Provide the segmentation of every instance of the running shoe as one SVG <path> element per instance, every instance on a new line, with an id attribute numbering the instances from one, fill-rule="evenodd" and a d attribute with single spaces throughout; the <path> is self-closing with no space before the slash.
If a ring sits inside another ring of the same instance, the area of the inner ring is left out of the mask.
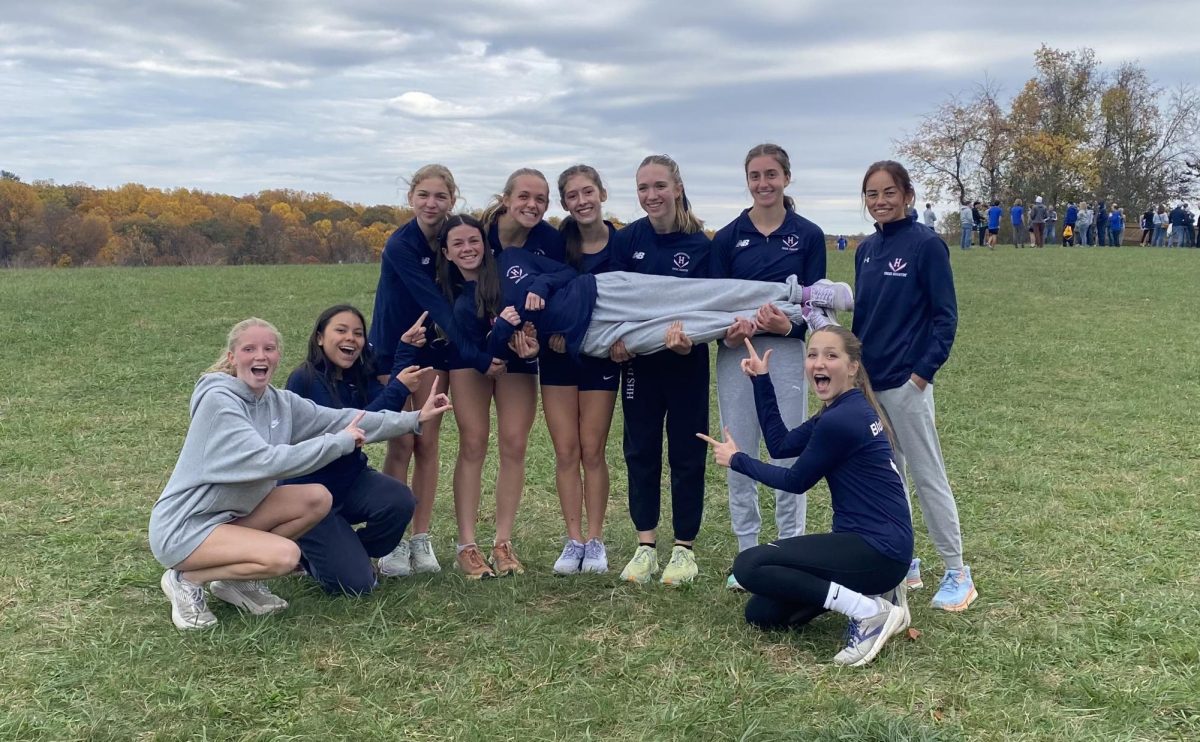
<path id="1" fill-rule="evenodd" d="M 698 568 L 696 563 L 694 551 L 692 549 L 679 545 L 673 547 L 671 559 L 664 569 L 660 580 L 663 585 L 674 586 L 692 582 L 698 573 Z"/>
<path id="2" fill-rule="evenodd" d="M 186 630 L 207 628 L 216 624 L 217 619 L 208 608 L 205 599 L 203 587 L 183 579 L 178 571 L 171 569 L 164 572 L 159 584 L 172 605 L 172 620 L 177 629 Z"/>
<path id="3" fill-rule="evenodd" d="M 880 611 L 876 615 L 866 619 L 850 619 L 847 631 L 847 645 L 833 659 L 834 663 L 854 667 L 861 667 L 872 661 L 882 649 L 887 640 L 901 631 L 906 611 L 880 598 L 875 598 Z"/>
<path id="4" fill-rule="evenodd" d="M 607 573 L 608 569 L 608 564 L 606 548 L 603 542 L 598 539 L 593 538 L 584 544 L 585 553 L 581 565 L 580 571 L 584 573 L 597 573 L 595 574 Z"/>
<path id="5" fill-rule="evenodd" d="M 409 542 L 411 557 L 411 568 L 413 573 L 436 573 L 441 571 L 441 567 L 434 553 L 429 533 L 415 534 Z"/>
<path id="6" fill-rule="evenodd" d="M 834 282 L 827 279 L 821 279 L 803 289 L 803 303 L 810 303 L 816 306 L 839 311 L 852 311 L 854 306 L 853 293 L 849 284 L 842 282 Z"/>
<path id="7" fill-rule="evenodd" d="M 561 554 L 553 565 L 553 573 L 560 575 L 568 575 L 580 573 L 583 560 L 585 556 L 585 545 L 573 539 L 568 539 Z"/>
<path id="8" fill-rule="evenodd" d="M 631 559 L 621 573 L 620 580 L 644 584 L 650 581 L 659 570 L 659 564 L 656 550 L 652 547 L 647 545 L 640 545 Z"/>
<path id="9" fill-rule="evenodd" d="M 402 540 L 393 551 L 377 560 L 377 566 L 380 574 L 387 577 L 407 577 L 412 574 L 411 551 L 408 540 Z"/>
<path id="10" fill-rule="evenodd" d="M 905 584 L 908 589 L 919 589 L 923 587 L 923 581 L 921 575 L 921 560 L 914 557 L 910 563 L 910 566 L 905 580 Z"/>
<path id="11" fill-rule="evenodd" d="M 964 612 L 977 597 L 977 593 L 971 575 L 969 565 L 959 569 L 951 569 L 946 571 L 942 579 L 937 592 L 930 603 L 933 607 L 952 612 Z"/>
<path id="12" fill-rule="evenodd" d="M 802 316 L 804 320 L 808 325 L 810 331 L 815 332 L 831 325 L 839 325 L 837 318 L 836 311 L 809 303 L 804 303 L 802 311 Z"/>
<path id="13" fill-rule="evenodd" d="M 457 566 L 467 579 L 477 580 L 496 577 L 496 575 L 486 562 L 477 545 L 470 544 L 457 554 L 456 559 Z"/>
<path id="14" fill-rule="evenodd" d="M 213 581 L 208 586 L 209 591 L 213 596 L 256 615 L 265 615 L 283 610 L 288 607 L 287 601 L 272 593 L 263 581 L 253 580 L 230 580 L 228 581 Z"/>
<path id="15" fill-rule="evenodd" d="M 497 576 L 518 575 L 525 573 L 524 567 L 518 559 L 511 543 L 507 541 L 493 546 L 491 565 Z"/>

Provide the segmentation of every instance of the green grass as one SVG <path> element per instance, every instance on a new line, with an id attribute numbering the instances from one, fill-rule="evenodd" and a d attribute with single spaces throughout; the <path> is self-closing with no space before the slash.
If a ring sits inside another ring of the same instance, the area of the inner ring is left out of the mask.
<path id="1" fill-rule="evenodd" d="M 391 581 L 365 600 L 330 599 L 299 578 L 282 579 L 276 589 L 293 603 L 281 616 L 258 619 L 215 605 L 221 625 L 208 633 L 182 634 L 172 627 L 144 532 L 150 507 L 169 476 L 187 425 L 187 399 L 197 374 L 216 357 L 229 325 L 252 314 L 273 320 L 285 333 L 285 370 L 294 366 L 315 315 L 328 304 L 348 300 L 370 310 L 377 267 L 353 266 L 0 272 L 0 739 L 779 739 L 1194 739 L 1200 736 L 1199 568 L 1200 394 L 1197 389 L 1199 251 L 1014 249 L 953 253 L 962 322 L 951 360 L 938 379 L 939 428 L 981 597 L 967 614 L 951 615 L 928 608 L 929 588 L 912 596 L 917 641 L 897 640 L 867 669 L 833 667 L 843 622 L 825 617 L 800 634 L 756 634 L 740 620 L 744 598 L 723 590 L 724 572 L 734 555 L 721 472 L 710 468 L 706 518 L 698 540 L 702 579 L 683 590 L 618 585 L 615 575 L 556 580 L 548 572 L 562 542 L 550 444 L 543 423 L 536 424 L 516 540 L 529 575 L 471 585 L 449 570 L 435 577 Z M 618 570 L 635 546 L 625 506 L 618 416 L 609 449 L 615 487 L 607 525 L 611 559 Z M 452 424 L 445 426 L 442 481 L 434 528 L 439 553 L 447 563 L 454 533 L 448 484 L 455 450 Z M 828 499 L 822 487 L 810 498 L 809 529 L 829 528 Z M 830 253 L 831 277 L 849 279 L 852 255 Z M 917 550 L 932 565 L 938 562 L 919 522 Z M 490 535 L 487 494 L 480 538 Z"/>

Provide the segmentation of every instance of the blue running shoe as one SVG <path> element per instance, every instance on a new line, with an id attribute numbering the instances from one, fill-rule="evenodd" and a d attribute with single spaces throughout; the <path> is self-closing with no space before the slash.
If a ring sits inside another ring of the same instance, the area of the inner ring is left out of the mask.
<path id="1" fill-rule="evenodd" d="M 947 570 L 931 603 L 933 607 L 953 612 L 965 611 L 977 597 L 977 592 L 972 579 L 969 566 L 965 566 L 961 569 L 953 569 Z"/>
<path id="2" fill-rule="evenodd" d="M 921 561 L 918 557 L 912 559 L 905 581 L 905 584 L 908 589 L 918 589 L 923 587 L 923 582 L 920 569 Z"/>

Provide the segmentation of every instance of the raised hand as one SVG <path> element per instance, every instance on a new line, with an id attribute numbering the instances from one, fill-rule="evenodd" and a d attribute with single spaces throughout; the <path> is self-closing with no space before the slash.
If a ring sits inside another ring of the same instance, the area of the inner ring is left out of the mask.
<path id="1" fill-rule="evenodd" d="M 691 339 L 685 334 L 682 321 L 676 321 L 669 325 L 665 337 L 665 344 L 667 348 L 681 355 L 686 355 L 691 351 L 693 344 Z"/>
<path id="2" fill-rule="evenodd" d="M 423 423 L 439 417 L 444 413 L 452 409 L 449 397 L 443 393 L 438 393 L 440 379 L 435 375 L 430 392 L 419 412 L 418 420 Z"/>
<path id="3" fill-rule="evenodd" d="M 428 316 L 428 311 L 424 311 L 412 326 L 401 335 L 401 342 L 416 347 L 423 347 L 426 343 L 426 331 L 424 326 Z"/>
<path id="4" fill-rule="evenodd" d="M 358 413 L 346 427 L 343 431 L 350 434 L 354 440 L 356 448 L 360 448 L 366 443 L 366 435 L 365 431 L 358 427 L 359 424 L 365 415 L 365 411 L 359 411 Z"/>
<path id="5" fill-rule="evenodd" d="M 697 433 L 696 436 L 710 445 L 716 463 L 721 466 L 728 467 L 731 459 L 739 450 L 727 427 L 723 428 L 724 441 L 718 441 L 703 433 Z"/>
<path id="6" fill-rule="evenodd" d="M 744 342 L 749 354 L 747 358 L 741 360 L 740 364 L 743 371 L 747 376 L 752 376 L 764 375 L 768 373 L 768 368 L 769 358 L 774 349 L 768 349 L 760 358 L 749 338 L 745 338 Z"/>
<path id="7" fill-rule="evenodd" d="M 420 384 L 422 377 L 428 372 L 432 370 L 432 367 L 426 367 L 422 368 L 416 365 L 412 365 L 407 367 L 396 375 L 396 379 L 406 386 L 411 394 L 416 392 Z"/>
<path id="8" fill-rule="evenodd" d="M 758 309 L 754 321 L 761 330 L 779 335 L 787 335 L 792 329 L 791 319 L 776 305 L 768 303 Z"/>

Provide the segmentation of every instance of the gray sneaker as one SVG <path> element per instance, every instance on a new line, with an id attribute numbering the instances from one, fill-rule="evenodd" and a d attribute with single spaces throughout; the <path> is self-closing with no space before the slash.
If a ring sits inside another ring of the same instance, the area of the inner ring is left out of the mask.
<path id="1" fill-rule="evenodd" d="M 436 573 L 441 571 L 440 565 L 434 553 L 429 534 L 414 534 L 409 543 L 411 554 L 411 567 L 413 573 Z"/>
<path id="2" fill-rule="evenodd" d="M 245 610 L 255 615 L 265 615 L 286 609 L 288 605 L 287 601 L 273 594 L 261 580 L 231 580 L 229 581 L 215 581 L 209 584 L 209 590 L 215 597 Z"/>
<path id="3" fill-rule="evenodd" d="M 587 541 L 584 545 L 584 554 L 580 570 L 583 573 L 594 573 L 598 574 L 607 573 L 608 567 L 606 548 L 603 542 L 594 538 Z"/>
<path id="4" fill-rule="evenodd" d="M 880 610 L 879 614 L 867 619 L 850 619 L 847 631 L 847 646 L 833 658 L 834 663 L 854 667 L 864 666 L 875 658 L 889 638 L 900 633 L 907 611 L 877 597 L 875 600 Z"/>
<path id="5" fill-rule="evenodd" d="M 380 574 L 387 577 L 409 577 L 412 573 L 411 554 L 409 541 L 402 540 L 393 551 L 377 560 L 377 566 Z"/>
<path id="6" fill-rule="evenodd" d="M 573 539 L 568 539 L 560 555 L 553 566 L 553 572 L 558 575 L 580 574 L 582 562 L 585 556 L 585 545 Z"/>
<path id="7" fill-rule="evenodd" d="M 169 568 L 160 579 L 161 588 L 170 601 L 172 609 L 172 621 L 177 628 L 183 630 L 201 629 L 211 627 L 217 623 L 217 619 L 208 608 L 205 599 L 203 587 L 187 581 L 182 578 L 178 571 Z"/>
<path id="8" fill-rule="evenodd" d="M 848 284 L 841 282 L 834 282 L 827 279 L 821 279 L 803 289 L 803 303 L 809 303 L 813 305 L 839 311 L 849 311 L 853 310 L 854 305 L 852 288 Z"/>

